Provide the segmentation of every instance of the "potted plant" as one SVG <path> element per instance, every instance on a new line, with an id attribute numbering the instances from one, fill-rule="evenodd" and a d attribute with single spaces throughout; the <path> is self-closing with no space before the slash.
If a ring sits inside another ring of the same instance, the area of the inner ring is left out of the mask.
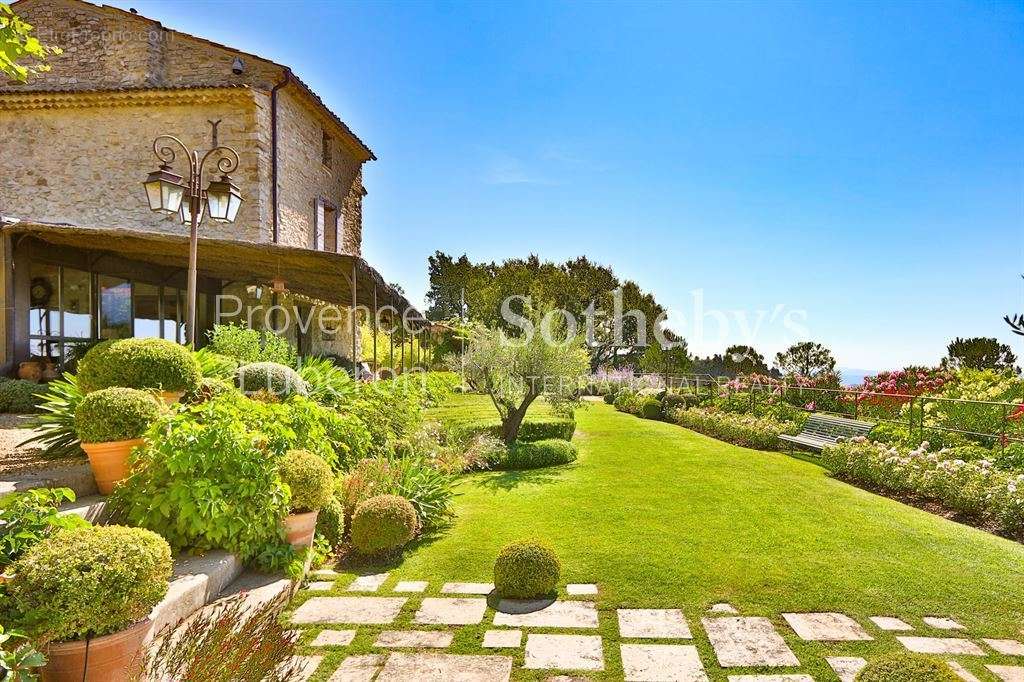
<path id="1" fill-rule="evenodd" d="M 160 414 L 161 406 L 153 396 L 145 391 L 129 388 L 106 388 L 88 394 L 81 401 L 75 411 L 75 431 L 88 458 L 100 493 L 109 495 L 116 484 L 128 475 L 128 458 L 132 450 L 143 443 L 142 436 Z"/>
<path id="2" fill-rule="evenodd" d="M 166 594 L 171 573 L 171 553 L 167 542 L 149 530 L 117 526 L 92 526 L 62 531 L 34 546 L 13 564 L 15 576 L 5 587 L 18 625 L 43 649 L 48 661 L 42 672 L 45 682 L 121 682 L 135 677 L 142 660 L 142 643 L 151 626 L 148 615 Z"/>
<path id="3" fill-rule="evenodd" d="M 167 405 L 176 402 L 186 393 L 190 393 L 198 387 L 201 377 L 200 366 L 193 353 L 186 348 L 169 340 L 153 338 L 131 338 L 99 343 L 88 351 L 79 363 L 78 381 L 84 392 L 90 392 L 110 387 L 124 387 L 154 391 Z"/>
<path id="4" fill-rule="evenodd" d="M 321 457 L 304 450 L 290 450 L 284 456 L 279 466 L 279 473 L 283 482 L 287 485 L 290 491 L 290 512 L 284 520 L 286 539 L 297 550 L 311 545 L 317 521 L 318 511 L 332 499 L 334 486 L 334 476 L 330 467 Z"/>

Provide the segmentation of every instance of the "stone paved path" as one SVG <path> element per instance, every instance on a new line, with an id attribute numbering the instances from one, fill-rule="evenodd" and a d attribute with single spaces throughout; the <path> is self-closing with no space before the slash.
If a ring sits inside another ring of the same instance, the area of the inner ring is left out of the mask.
<path id="1" fill-rule="evenodd" d="M 762 666 L 767 667 L 800 666 L 799 661 L 782 638 L 777 632 L 769 619 L 761 617 L 723 617 L 702 619 L 702 623 L 722 667 L 751 667 Z"/>
<path id="2" fill-rule="evenodd" d="M 423 596 L 431 588 L 428 581 L 398 581 L 385 590 L 388 573 L 357 577 L 347 584 L 333 570 L 316 571 L 305 588 L 307 599 L 292 612 L 292 622 L 314 631 L 295 659 L 302 663 L 302 681 L 318 673 L 330 682 L 450 682 L 507 682 L 518 657 L 525 669 L 551 672 L 544 681 L 580 682 L 606 669 L 605 646 L 617 646 L 623 678 L 629 682 L 709 682 L 710 676 L 698 648 L 688 641 L 695 636 L 683 609 L 615 608 L 613 627 L 606 624 L 603 635 L 594 632 L 612 611 L 599 611 L 589 598 L 600 592 L 598 584 L 580 582 L 566 587 L 566 599 L 525 601 L 501 600 L 491 612 L 487 598 L 494 589 L 490 583 L 444 583 L 439 592 L 452 596 Z M 790 668 L 794 670 L 728 675 L 729 682 L 813 682 L 785 640 L 804 640 L 804 665 L 811 664 L 811 656 L 828 664 L 840 682 L 853 682 L 872 654 L 827 656 L 828 648 L 813 649 L 814 643 L 857 642 L 867 648 L 875 638 L 901 644 L 907 651 L 942 656 L 1001 657 L 998 664 L 974 659 L 1002 682 L 1024 682 L 1024 643 L 1009 633 L 1012 637 L 974 637 L 957 619 L 945 615 L 906 620 L 892 616 L 870 616 L 871 632 L 845 613 L 782 613 L 776 618 L 742 616 L 729 604 L 721 602 L 710 607 L 700 622 L 721 668 Z M 337 664 L 324 647 L 350 647 L 359 634 L 358 626 L 375 626 L 372 643 L 381 653 L 346 656 Z M 484 633 L 460 638 L 460 648 L 475 638 L 480 653 L 448 652 L 460 627 L 482 626 Z M 978 682 L 978 678 L 956 660 L 946 661 L 963 682 Z M 1020 657 L 1020 664 L 1007 666 L 1005 657 Z M 926 636 L 938 629 L 957 636 Z M 379 593 L 336 596 L 338 588 L 350 593 Z M 921 635 L 915 633 L 914 622 L 925 624 Z M 320 670 L 328 659 L 333 670 Z M 775 623 L 788 624 L 780 633 Z"/>

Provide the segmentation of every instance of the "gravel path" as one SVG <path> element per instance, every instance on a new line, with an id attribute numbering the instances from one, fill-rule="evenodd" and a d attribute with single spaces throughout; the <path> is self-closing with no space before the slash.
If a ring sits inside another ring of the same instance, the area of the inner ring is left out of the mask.
<path id="1" fill-rule="evenodd" d="M 0 474 L 13 473 L 25 473 L 44 468 L 57 468 L 80 464 L 82 460 L 77 458 L 58 460 L 49 460 L 40 458 L 38 448 L 28 447 L 18 447 L 19 443 L 32 436 L 36 432 L 28 427 L 34 415 L 0 414 Z"/>

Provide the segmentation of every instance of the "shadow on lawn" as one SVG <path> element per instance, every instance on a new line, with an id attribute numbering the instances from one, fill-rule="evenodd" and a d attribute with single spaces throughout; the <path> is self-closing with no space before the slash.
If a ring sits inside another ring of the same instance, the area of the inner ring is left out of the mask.
<path id="1" fill-rule="evenodd" d="M 549 468 L 500 472 L 494 475 L 479 477 L 472 481 L 473 486 L 493 491 L 511 491 L 522 485 L 531 485 L 546 484 L 558 482 L 561 478 L 560 474 L 566 470 L 567 466 L 561 466 L 554 468 Z"/>

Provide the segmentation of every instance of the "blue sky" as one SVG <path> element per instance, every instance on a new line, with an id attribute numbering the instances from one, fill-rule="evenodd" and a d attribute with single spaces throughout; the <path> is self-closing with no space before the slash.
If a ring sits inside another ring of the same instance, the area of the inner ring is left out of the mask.
<path id="1" fill-rule="evenodd" d="M 1024 356 L 1024 340 L 1007 332 L 1002 315 L 1024 311 L 1024 10 L 1024 3 L 634 3 L 218 2 L 116 1 L 166 24 L 290 64 L 367 143 L 381 159 L 366 168 L 364 252 L 368 260 L 419 302 L 427 288 L 426 257 L 436 249 L 486 260 L 536 253 L 556 261 L 585 254 L 637 282 L 671 310 L 673 326 L 695 342 L 693 290 L 702 290 L 704 310 L 780 312 L 753 336 L 754 345 L 770 354 L 794 340 L 794 332 L 781 323 L 786 311 L 806 311 L 806 335 L 831 347 L 843 366 L 875 369 L 938 361 L 952 336 L 997 335 Z M 704 353 L 745 339 L 731 311 L 727 335 L 719 338 L 713 318 L 705 318 Z"/>

